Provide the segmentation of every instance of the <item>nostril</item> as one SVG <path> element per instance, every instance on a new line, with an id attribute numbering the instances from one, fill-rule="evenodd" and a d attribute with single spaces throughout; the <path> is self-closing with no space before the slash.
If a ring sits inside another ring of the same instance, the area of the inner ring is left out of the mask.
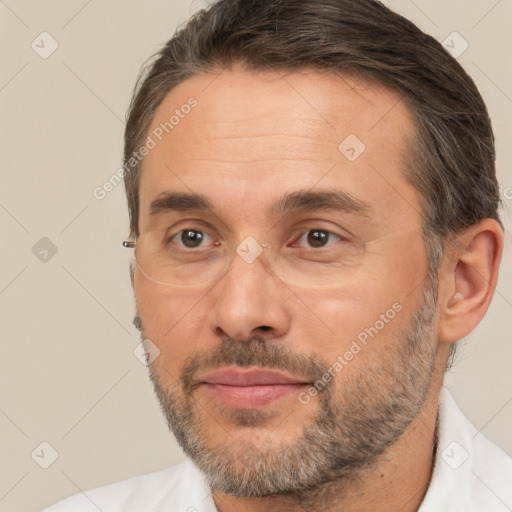
<path id="1" fill-rule="evenodd" d="M 221 338 L 226 337 L 227 335 L 221 328 L 217 326 L 215 329 L 215 334 Z"/>

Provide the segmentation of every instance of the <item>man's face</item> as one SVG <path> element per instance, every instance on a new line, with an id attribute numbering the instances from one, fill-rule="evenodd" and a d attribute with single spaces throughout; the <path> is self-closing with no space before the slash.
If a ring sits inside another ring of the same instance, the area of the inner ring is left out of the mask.
<path id="1" fill-rule="evenodd" d="M 137 306 L 145 337 L 158 347 L 160 354 L 150 367 L 152 382 L 179 443 L 219 489 L 245 497 L 292 491 L 344 476 L 353 476 L 356 469 L 370 464 L 403 433 L 420 408 L 428 390 L 436 352 L 435 322 L 436 282 L 426 280 L 428 263 L 421 230 L 421 208 L 418 194 L 403 176 L 408 138 L 413 129 L 408 111 L 397 95 L 372 82 L 358 83 L 353 77 L 313 72 L 282 74 L 270 72 L 254 73 L 236 68 L 218 75 L 197 75 L 173 89 L 159 107 L 148 133 L 157 143 L 145 158 L 140 184 L 140 234 L 166 232 L 169 251 L 179 251 L 184 274 L 162 267 L 159 272 L 176 286 L 157 284 L 136 268 L 134 278 Z M 209 202 L 207 209 L 182 200 L 179 208 L 149 208 L 170 194 L 200 195 Z M 168 134 L 157 129 L 179 109 Z M 194 96 L 197 106 L 182 109 Z"/>

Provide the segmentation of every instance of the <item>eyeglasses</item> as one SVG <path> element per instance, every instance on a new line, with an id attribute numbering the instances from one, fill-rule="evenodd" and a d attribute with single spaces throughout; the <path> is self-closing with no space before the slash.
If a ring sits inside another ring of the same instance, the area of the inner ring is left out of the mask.
<path id="1" fill-rule="evenodd" d="M 248 265 L 263 265 L 266 271 L 287 284 L 311 288 L 323 288 L 331 286 L 337 286 L 353 272 L 361 262 L 367 245 L 374 242 L 362 243 L 324 229 L 303 229 L 284 242 L 272 245 L 265 243 L 261 244 L 251 235 L 238 244 L 234 241 L 220 241 L 204 230 L 190 227 L 173 233 L 168 227 L 145 232 L 132 241 L 124 241 L 122 246 L 135 249 L 135 263 L 142 274 L 151 281 L 160 285 L 178 287 L 208 287 L 223 277 L 234 263 Z"/>

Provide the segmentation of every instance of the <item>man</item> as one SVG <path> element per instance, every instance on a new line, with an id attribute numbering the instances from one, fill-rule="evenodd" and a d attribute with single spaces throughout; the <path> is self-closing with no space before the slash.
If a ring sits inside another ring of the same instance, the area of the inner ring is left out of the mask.
<path id="1" fill-rule="evenodd" d="M 484 316 L 496 285 L 504 237 L 498 214 L 499 193 L 495 175 L 493 136 L 485 105 L 472 80 L 440 44 L 374 0 L 220 0 L 197 14 L 177 32 L 142 76 L 131 103 L 125 138 L 125 177 L 132 236 L 124 245 L 135 248 L 132 275 L 137 307 L 136 325 L 142 332 L 155 390 L 173 432 L 188 458 L 182 465 L 70 497 L 47 510 L 172 511 L 496 511 L 512 510 L 512 460 L 473 428 L 442 384 L 457 341 L 470 333 Z"/>

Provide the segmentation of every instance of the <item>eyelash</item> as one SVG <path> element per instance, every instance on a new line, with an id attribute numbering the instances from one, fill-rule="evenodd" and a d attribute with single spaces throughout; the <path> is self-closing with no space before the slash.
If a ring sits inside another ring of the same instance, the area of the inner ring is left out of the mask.
<path id="1" fill-rule="evenodd" d="M 317 228 L 308 229 L 302 230 L 299 236 L 294 239 L 299 241 L 306 235 L 311 232 L 317 231 L 320 232 L 328 233 L 330 242 L 330 237 L 333 236 L 338 239 L 337 243 L 342 242 L 346 242 L 349 240 L 347 238 L 339 234 L 334 232 L 327 229 Z M 180 230 L 174 233 L 168 237 L 168 243 L 172 242 L 176 239 L 180 239 L 181 234 L 187 231 L 191 231 L 198 232 L 202 233 L 211 238 L 211 236 L 207 232 L 202 229 L 197 229 L 192 227 L 188 227 Z M 334 245 L 335 241 L 334 243 L 328 243 L 328 244 L 319 248 L 311 247 L 301 247 L 304 249 L 314 251 L 318 251 Z M 189 249 L 188 253 L 191 252 L 195 249 L 201 249 L 203 246 L 196 248 L 188 248 L 185 246 L 178 244 L 178 245 L 186 250 Z M 219 243 L 214 244 L 219 246 Z"/>

